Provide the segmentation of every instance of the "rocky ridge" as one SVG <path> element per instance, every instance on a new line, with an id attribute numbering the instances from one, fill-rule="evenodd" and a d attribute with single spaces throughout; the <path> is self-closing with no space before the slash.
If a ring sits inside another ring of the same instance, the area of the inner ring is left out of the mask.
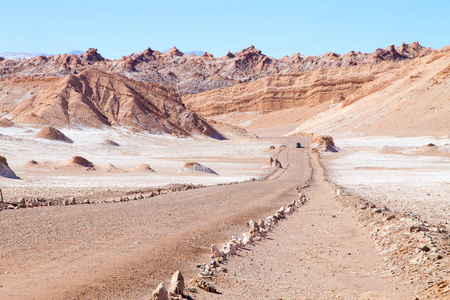
<path id="1" fill-rule="evenodd" d="M 385 61 L 401 61 L 429 54 L 434 51 L 421 45 L 417 42 L 396 47 L 392 45 L 384 49 L 378 49 L 372 53 L 357 53 L 353 51 L 342 55 L 330 52 L 322 55 L 314 56 L 305 56 L 298 53 L 278 59 L 267 56 L 253 46 L 247 48 L 235 53 L 228 52 L 224 57 L 217 57 L 205 52 L 199 57 L 195 55 L 184 54 L 175 47 L 164 53 L 149 48 L 142 52 L 125 56 L 116 60 L 107 60 L 95 49 L 91 48 L 81 55 L 69 54 L 60 54 L 48 57 L 42 56 L 30 59 L 10 60 L 0 61 L 0 78 L 7 78 L 29 76 L 61 77 L 69 75 L 75 75 L 92 66 L 102 70 L 116 72 L 139 81 L 152 82 L 172 87 L 179 95 L 193 94 L 217 88 L 231 86 L 244 82 L 248 82 L 272 75 L 303 72 L 307 72 L 324 68 L 334 68 L 367 64 L 375 64 Z"/>

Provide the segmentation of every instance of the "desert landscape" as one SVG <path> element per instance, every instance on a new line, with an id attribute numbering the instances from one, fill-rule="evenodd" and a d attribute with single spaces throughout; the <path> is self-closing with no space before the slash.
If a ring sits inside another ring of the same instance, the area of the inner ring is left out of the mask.
<path id="1" fill-rule="evenodd" d="M 412 299 L 450 299 L 450 237 L 449 233 L 450 167 L 450 46 L 433 50 L 415 42 L 364 53 L 351 51 L 346 54 L 329 53 L 313 56 L 295 54 L 278 59 L 267 56 L 253 46 L 218 58 L 206 52 L 200 56 L 184 53 L 175 47 L 164 53 L 150 49 L 113 60 L 105 59 L 94 47 L 81 54 L 63 54 L 17 59 L 0 59 L 0 299 Z"/>

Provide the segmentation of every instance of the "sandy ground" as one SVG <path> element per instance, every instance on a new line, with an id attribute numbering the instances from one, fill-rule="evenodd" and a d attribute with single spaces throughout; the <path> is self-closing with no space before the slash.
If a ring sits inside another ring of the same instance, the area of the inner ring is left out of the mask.
<path id="1" fill-rule="evenodd" d="M 14 180 L 0 177 L 0 186 L 6 199 L 14 200 L 18 197 L 34 196 L 47 197 L 66 195 L 79 196 L 101 191 L 131 191 L 153 186 L 162 186 L 173 183 L 210 185 L 243 181 L 264 176 L 269 170 L 262 168 L 268 161 L 270 154 L 267 150 L 272 142 L 255 139 L 247 139 L 220 141 L 196 137 L 181 139 L 166 135 L 161 136 L 132 132 L 125 130 L 97 130 L 93 129 L 81 130 L 61 130 L 75 142 L 72 144 L 47 140 L 34 137 L 39 129 L 31 127 L 21 128 L 1 128 L 0 144 L 0 153 L 7 158 L 10 166 L 22 180 Z M 215 176 L 196 173 L 187 174 L 178 172 L 186 162 L 197 162 L 205 165 L 220 175 Z M 62 168 L 57 165 L 76 155 L 81 156 L 94 163 L 96 170 L 87 170 L 83 167 Z M 136 167 L 144 163 L 149 164 L 155 173 L 137 171 Z M 105 138 L 119 143 L 119 147 L 102 145 Z M 39 161 L 39 165 L 26 165 L 29 160 Z M 118 169 L 110 169 L 107 164 L 111 164 Z"/>
<path id="2" fill-rule="evenodd" d="M 380 205 L 385 205 L 394 210 L 402 212 L 411 212 L 429 221 L 446 224 L 450 222 L 449 212 L 450 194 L 450 139 L 446 138 L 421 137 L 407 138 L 382 137 L 369 137 L 365 138 L 335 138 L 335 144 L 342 150 L 338 153 L 327 153 L 322 155 L 327 165 L 328 174 L 331 180 Z M 436 146 L 430 147 L 426 145 L 432 143 Z"/>

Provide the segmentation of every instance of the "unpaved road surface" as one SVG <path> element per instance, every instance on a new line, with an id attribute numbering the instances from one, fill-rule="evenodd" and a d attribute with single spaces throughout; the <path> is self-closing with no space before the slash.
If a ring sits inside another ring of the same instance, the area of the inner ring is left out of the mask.
<path id="1" fill-rule="evenodd" d="M 234 235 L 239 235 L 247 230 L 243 224 L 250 219 L 260 220 L 275 212 L 280 206 L 292 201 L 297 195 L 295 188 L 304 184 L 311 172 L 307 148 L 295 149 L 295 142 L 307 143 L 307 139 L 297 138 L 282 141 L 289 147 L 279 155 L 285 170 L 279 176 L 267 181 L 222 186 L 172 193 L 144 200 L 110 204 L 65 206 L 1 211 L 0 228 L 1 263 L 0 268 L 0 299 L 147 299 L 159 282 L 168 282 L 172 273 L 180 268 L 187 281 L 199 270 L 194 268 L 196 263 L 209 261 L 209 243 L 220 244 Z M 326 187 L 321 185 L 321 174 L 315 174 L 313 186 L 307 191 L 309 202 L 265 240 L 248 252 L 231 258 L 229 277 L 217 283 L 222 295 L 214 295 L 201 292 L 193 296 L 199 299 L 208 298 L 232 299 L 249 298 L 292 299 L 313 298 L 328 299 L 339 295 L 345 298 L 368 298 L 372 296 L 400 299 L 407 294 L 403 287 L 396 285 L 391 277 L 386 275 L 382 260 L 368 234 L 352 220 L 351 215 L 332 202 Z M 239 269 L 245 269 L 245 273 L 239 273 Z"/>
<path id="2" fill-rule="evenodd" d="M 200 291 L 200 299 L 366 299 L 414 299 L 413 294 L 414 287 L 391 274 L 366 230 L 360 227 L 350 211 L 333 199 L 333 194 L 329 184 L 323 180 L 323 171 L 316 158 L 312 158 L 313 178 L 310 186 L 303 190 L 308 199 L 307 203 L 294 214 L 280 224 L 262 240 L 239 252 L 226 263 L 228 273 L 220 273 L 216 283 L 222 294 L 213 294 Z"/>
<path id="3" fill-rule="evenodd" d="M 1 252 L 0 279 L 0 299 L 5 299 L 122 298 L 141 298 L 149 294 L 161 280 L 168 279 L 174 270 L 181 269 L 187 278 L 195 273 L 193 268 L 203 254 L 206 260 L 209 243 L 220 243 L 231 236 L 245 231 L 245 222 L 252 218 L 257 219 L 266 216 L 296 194 L 295 188 L 303 183 L 309 176 L 308 157 L 306 149 L 296 149 L 290 144 L 288 149 L 282 152 L 279 158 L 284 167 L 289 166 L 278 178 L 266 181 L 213 187 L 168 194 L 144 200 L 110 204 L 51 207 L 2 211 L 0 220 Z"/>

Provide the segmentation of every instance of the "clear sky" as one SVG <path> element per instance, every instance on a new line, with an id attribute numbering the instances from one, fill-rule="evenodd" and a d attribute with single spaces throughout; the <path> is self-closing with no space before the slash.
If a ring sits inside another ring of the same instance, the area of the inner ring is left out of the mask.
<path id="1" fill-rule="evenodd" d="M 183 51 L 202 50 L 221 57 L 229 51 L 236 52 L 253 45 L 267 55 L 277 58 L 299 52 L 306 55 L 317 55 L 332 51 L 341 54 L 351 51 L 371 52 L 378 48 L 385 48 L 389 45 L 418 41 L 424 46 L 438 49 L 450 44 L 450 0 L 362 0 L 356 1 L 336 0 L 294 1 L 282 0 L 260 1 L 230 0 L 226 1 L 152 0 L 79 0 L 75 1 L 57 0 L 5 0 L 0 5 L 0 52 L 41 52 L 54 54 L 77 50 L 84 51 L 91 47 L 96 48 L 106 58 L 115 59 L 128 54 L 141 52 L 149 47 L 161 51 L 175 46 Z"/>

